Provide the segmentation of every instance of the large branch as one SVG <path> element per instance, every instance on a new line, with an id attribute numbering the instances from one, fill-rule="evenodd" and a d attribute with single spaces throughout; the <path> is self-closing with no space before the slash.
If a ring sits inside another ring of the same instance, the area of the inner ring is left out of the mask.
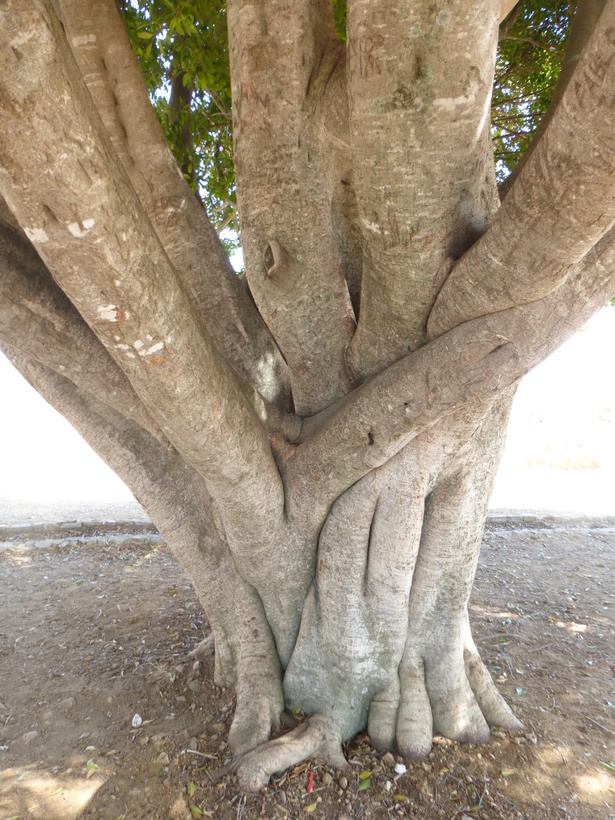
<path id="1" fill-rule="evenodd" d="M 243 742 L 248 731 L 253 745 L 267 740 L 272 719 L 276 720 L 283 707 L 279 663 L 272 635 L 258 594 L 238 572 L 228 547 L 215 527 L 215 513 L 204 482 L 181 460 L 173 449 L 152 438 L 148 433 L 60 375 L 14 350 L 5 348 L 8 357 L 38 392 L 64 415 L 86 440 L 128 485 L 147 510 L 159 530 L 188 574 L 205 609 L 215 637 L 216 659 L 215 679 L 218 686 L 236 686 L 238 703 L 230 736 L 231 745 Z"/>
<path id="2" fill-rule="evenodd" d="M 233 103 L 234 154 L 243 249 L 249 285 L 261 313 L 275 337 L 290 367 L 295 407 L 300 414 L 314 413 L 343 392 L 343 352 L 354 330 L 354 316 L 330 219 L 332 188 L 328 171 L 328 157 L 323 157 L 310 113 L 310 98 L 322 94 L 340 53 L 334 30 L 330 0 L 228 0 L 228 15 Z"/>
<path id="3" fill-rule="evenodd" d="M 360 320 L 347 358 L 355 377 L 363 379 L 424 343 L 427 317 L 454 258 L 458 258 L 487 227 L 498 205 L 493 166 L 489 116 L 499 20 L 499 1 L 490 0 L 473 3 L 454 2 L 441 7 L 429 2 L 400 3 L 395 0 L 348 0 L 348 72 L 352 155 L 364 252 Z"/>
<path id="4" fill-rule="evenodd" d="M 6 4 L 0 18 L 0 110 L 4 124 L 0 140 L 0 190 L 59 285 L 123 369 L 137 393 L 171 442 L 207 483 L 220 504 L 230 531 L 238 521 L 251 521 L 253 540 L 268 540 L 271 525 L 283 512 L 282 487 L 266 434 L 249 397 L 201 327 L 163 249 L 115 154 L 70 52 L 55 14 L 47 5 L 16 0 Z"/>
<path id="5" fill-rule="evenodd" d="M 472 401 L 489 395 L 510 385 L 545 358 L 588 320 L 615 292 L 615 231 L 611 231 L 588 255 L 560 288 L 537 301 L 478 318 L 456 327 L 393 365 L 358 388 L 329 409 L 305 422 L 297 446 L 288 448 L 283 467 L 290 515 L 306 516 L 313 522 L 322 521 L 330 505 L 344 490 L 369 472 L 387 461 L 411 440 L 438 420 Z M 306 507 L 305 498 L 309 492 L 310 503 Z"/>
<path id="6" fill-rule="evenodd" d="M 459 262 L 442 288 L 429 319 L 428 331 L 432 338 L 465 321 L 538 299 L 557 288 L 575 265 L 610 228 L 615 218 L 615 63 L 613 56 L 615 21 L 615 0 L 610 0 L 599 20 L 545 133 L 511 189 L 490 229 Z"/>
<path id="7" fill-rule="evenodd" d="M 285 406 L 289 397 L 286 367 L 272 338 L 232 267 L 217 235 L 174 160 L 149 98 L 139 64 L 131 46 L 124 24 L 114 0 L 94 0 L 85 4 L 79 0 L 62 0 L 61 7 L 71 46 L 88 88 L 116 151 L 170 260 L 190 295 L 196 310 L 223 354 L 268 400 Z"/>
<path id="8" fill-rule="evenodd" d="M 89 392 L 124 416 L 136 422 L 158 439 L 162 438 L 162 434 L 134 391 L 126 376 L 53 280 L 36 252 L 26 237 L 3 225 L 0 217 L 0 341 L 22 351 L 30 358 L 39 362 Z"/>

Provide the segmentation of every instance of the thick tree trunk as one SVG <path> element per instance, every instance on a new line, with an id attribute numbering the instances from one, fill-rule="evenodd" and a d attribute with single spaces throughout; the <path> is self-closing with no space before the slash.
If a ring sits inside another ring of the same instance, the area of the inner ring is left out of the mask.
<path id="1" fill-rule="evenodd" d="M 488 116 L 499 19 L 511 2 L 447 3 L 349 0 L 347 48 L 337 42 L 329 0 L 228 0 L 238 198 L 249 291 L 233 276 L 220 243 L 167 150 L 114 1 L 6 0 L 0 7 L 0 344 L 28 380 L 67 417 L 134 491 L 188 572 L 206 609 L 215 639 L 216 684 L 236 687 L 237 703 L 230 739 L 242 785 L 259 789 L 272 773 L 311 755 L 344 766 L 341 743 L 365 727 L 378 748 L 399 748 L 408 758 L 427 755 L 435 732 L 460 741 L 485 741 L 491 724 L 513 730 L 520 725 L 497 691 L 472 641 L 467 610 L 489 496 L 500 457 L 512 395 L 520 377 L 577 329 L 615 291 L 615 121 L 614 2 L 583 2 L 582 52 L 543 133 L 500 209 L 492 164 Z M 310 716 L 290 733 L 269 742 L 285 708 Z"/>

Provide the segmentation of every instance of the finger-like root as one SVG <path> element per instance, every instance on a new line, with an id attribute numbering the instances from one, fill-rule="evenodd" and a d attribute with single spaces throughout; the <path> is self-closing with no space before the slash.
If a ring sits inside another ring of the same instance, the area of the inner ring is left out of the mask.
<path id="1" fill-rule="evenodd" d="M 318 758 L 324 760 L 327 764 L 339 769 L 347 769 L 348 765 L 343 755 L 339 733 L 334 728 L 330 720 L 321 715 L 314 715 L 295 729 L 282 737 L 267 743 L 240 758 L 237 762 L 237 774 L 240 786 L 246 791 L 255 792 L 263 788 L 267 783 L 272 774 L 280 772 L 309 758 Z"/>
<path id="2" fill-rule="evenodd" d="M 422 662 L 404 667 L 396 731 L 397 746 L 402 755 L 409 759 L 420 759 L 426 757 L 431 750 L 433 737 L 433 722 L 431 705 L 425 684 L 424 667 Z"/>
<path id="3" fill-rule="evenodd" d="M 240 679 L 237 688 L 237 700 L 234 719 L 229 732 L 229 746 L 234 755 L 243 755 L 267 742 L 272 730 L 277 731 L 280 726 L 280 721 L 284 706 L 281 684 L 279 677 L 257 679 Z"/>
<path id="4" fill-rule="evenodd" d="M 478 655 L 477 649 L 473 646 L 464 653 L 465 672 L 475 698 L 487 722 L 492 726 L 515 732 L 521 730 L 524 726 L 516 717 L 497 689 L 489 672 Z"/>
<path id="5" fill-rule="evenodd" d="M 423 661 L 402 664 L 401 696 L 398 710 L 396 736 L 398 748 L 405 757 L 415 759 L 426 757 L 431 749 L 433 735 L 438 734 L 458 742 L 483 743 L 488 741 L 490 734 L 489 725 L 517 732 L 522 726 L 496 688 L 488 671 L 482 662 L 474 646 L 464 652 L 460 649 L 451 653 L 431 654 Z"/>
<path id="6" fill-rule="evenodd" d="M 398 717 L 398 710 L 400 699 L 400 690 L 399 679 L 396 675 L 390 685 L 385 689 L 375 695 L 370 704 L 368 718 L 368 733 L 372 747 L 382 750 L 391 750 L 395 747 L 396 737 L 396 729 Z"/>

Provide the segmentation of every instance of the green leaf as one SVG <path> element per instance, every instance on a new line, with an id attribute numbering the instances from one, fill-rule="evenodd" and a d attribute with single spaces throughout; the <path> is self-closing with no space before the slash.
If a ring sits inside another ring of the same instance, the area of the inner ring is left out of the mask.
<path id="1" fill-rule="evenodd" d="M 63 789 L 64 789 L 63 785 L 61 786 L 53 792 L 52 791 L 51 796 L 54 796 L 59 794 L 62 793 Z"/>
<path id="2" fill-rule="evenodd" d="M 371 771 L 364 770 L 366 771 L 362 771 L 359 775 L 359 778 L 361 781 L 366 780 L 370 778 L 372 773 L 371 774 Z"/>
<path id="3" fill-rule="evenodd" d="M 516 772 L 513 770 L 505 770 L 501 772 L 501 775 L 504 777 L 508 777 L 515 774 Z"/>
<path id="4" fill-rule="evenodd" d="M 400 794 L 396 794 L 392 797 L 394 801 L 400 803 L 409 801 L 409 799 L 407 796 Z"/>
<path id="5" fill-rule="evenodd" d="M 311 813 L 314 812 L 317 807 L 318 803 L 311 803 L 313 804 L 306 805 L 303 810 L 303 811 L 307 813 Z"/>
<path id="6" fill-rule="evenodd" d="M 371 785 L 371 780 L 369 779 L 365 779 L 360 782 L 358 787 L 358 791 L 364 791 L 369 789 Z"/>
<path id="7" fill-rule="evenodd" d="M 603 761 L 599 761 L 599 763 L 610 771 L 615 773 L 615 765 Z"/>
<path id="8" fill-rule="evenodd" d="M 196 786 L 195 785 L 192 781 L 188 783 L 187 788 L 187 793 L 189 797 L 193 796 L 196 790 Z"/>
<path id="9" fill-rule="evenodd" d="M 192 814 L 193 817 L 196 818 L 203 816 L 203 812 L 202 811 L 197 805 L 193 804 L 190 805 L 190 810 Z"/>

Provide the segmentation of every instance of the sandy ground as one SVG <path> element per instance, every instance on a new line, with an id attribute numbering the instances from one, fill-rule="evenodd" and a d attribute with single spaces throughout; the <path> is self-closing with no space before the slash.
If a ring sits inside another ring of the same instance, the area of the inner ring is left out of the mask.
<path id="1" fill-rule="evenodd" d="M 498 685 L 524 723 L 525 731 L 516 738 L 496 731 L 487 746 L 462 746 L 438 739 L 428 760 L 416 764 L 373 752 L 366 737 L 358 737 L 345 751 L 355 774 L 344 777 L 314 761 L 273 779 L 262 795 L 244 795 L 224 766 L 230 761 L 226 739 L 234 708 L 233 693 L 213 687 L 213 660 L 191 661 L 187 654 L 208 631 L 207 621 L 183 571 L 150 526 L 129 505 L 124 511 L 132 522 L 105 525 L 91 521 L 90 509 L 73 509 L 74 521 L 52 529 L 20 525 L 0 529 L 0 820 L 17 817 L 130 819 L 135 818 L 298 818 L 307 815 L 330 818 L 530 818 L 615 818 L 615 520 L 495 516 L 488 524 L 471 605 L 472 626 L 482 655 Z M 402 761 L 408 772 L 397 776 L 391 766 Z M 137 713 L 144 723 L 135 730 L 131 723 Z M 38 508 L 31 516 L 39 521 L 46 511 Z M 313 772 L 313 791 L 307 790 Z"/>

